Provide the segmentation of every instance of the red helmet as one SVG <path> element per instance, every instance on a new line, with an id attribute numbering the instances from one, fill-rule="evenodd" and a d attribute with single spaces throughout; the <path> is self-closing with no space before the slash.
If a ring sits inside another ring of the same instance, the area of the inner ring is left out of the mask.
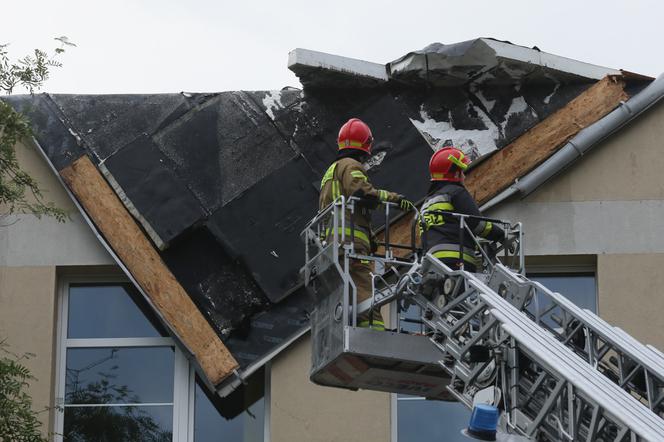
<path id="1" fill-rule="evenodd" d="M 431 177 L 431 181 L 449 181 L 458 182 L 462 181 L 464 177 L 463 173 L 468 167 L 470 161 L 466 155 L 459 149 L 452 147 L 443 147 L 432 155 L 429 166 Z"/>
<path id="2" fill-rule="evenodd" d="M 339 150 L 344 149 L 355 149 L 360 150 L 369 154 L 371 153 L 373 139 L 371 131 L 368 125 L 358 118 L 350 118 L 340 129 L 338 136 L 338 146 Z"/>

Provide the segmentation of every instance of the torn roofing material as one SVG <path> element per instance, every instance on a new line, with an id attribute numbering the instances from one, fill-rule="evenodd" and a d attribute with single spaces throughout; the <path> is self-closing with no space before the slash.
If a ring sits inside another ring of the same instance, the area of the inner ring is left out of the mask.
<path id="1" fill-rule="evenodd" d="M 302 257 L 299 232 L 316 211 L 320 178 L 335 156 L 338 127 L 350 117 L 360 117 L 371 126 L 376 139 L 369 175 L 376 186 L 397 191 L 416 201 L 423 197 L 428 186 L 427 165 L 432 150 L 451 143 L 462 148 L 474 158 L 486 156 L 509 143 L 591 86 L 593 79 L 569 81 L 569 77 L 553 71 L 542 82 L 482 83 L 442 88 L 422 88 L 419 79 L 411 84 L 387 79 L 388 87 L 368 87 L 366 72 L 355 73 L 345 65 L 342 75 L 360 78 L 353 89 L 340 89 L 335 81 L 329 88 L 315 87 L 298 90 L 189 94 L 91 96 L 63 95 L 13 96 L 8 100 L 32 120 L 36 138 L 57 170 L 61 170 L 83 155 L 90 157 L 159 250 L 162 259 L 240 364 L 240 369 L 249 372 L 307 328 L 309 302 L 301 290 L 298 275 Z M 340 57 L 317 60 L 308 55 L 323 86 L 326 73 Z"/>
<path id="2" fill-rule="evenodd" d="M 129 97 L 100 105 L 104 97 L 41 95 L 8 98 L 12 104 L 35 121 L 34 134 L 57 170 L 62 170 L 84 154 L 91 158 L 144 229 L 157 235 L 161 257 L 244 369 L 307 327 L 309 301 L 299 289 L 298 275 L 301 259 L 299 232 L 317 208 L 317 194 L 320 177 L 336 154 L 336 130 L 343 120 L 356 115 L 367 120 L 383 134 L 379 140 L 384 161 L 372 168 L 371 175 L 379 185 L 396 188 L 400 179 L 394 170 L 403 162 L 413 165 L 413 172 L 423 177 L 431 150 L 394 100 L 384 94 L 360 93 L 355 96 L 317 95 L 304 100 L 301 91 L 275 92 L 232 92 L 191 99 L 180 95 Z M 131 120 L 136 103 L 166 105 L 173 113 L 156 113 L 164 122 L 146 118 L 138 128 Z M 401 184 L 400 190 L 414 198 L 425 194 L 426 180 Z M 113 130 L 122 132 L 125 144 L 118 146 Z M 96 135 L 97 126 L 105 128 Z"/>
<path id="3" fill-rule="evenodd" d="M 388 90 L 398 99 L 404 99 L 410 120 L 434 149 L 452 144 L 469 153 L 474 159 L 489 154 L 507 144 L 576 96 L 597 80 L 607 75 L 620 74 L 617 70 L 593 65 L 496 40 L 482 38 L 448 45 L 435 43 L 420 51 L 414 51 L 384 66 L 386 74 L 378 64 L 299 49 L 292 51 L 289 58 L 289 67 L 300 79 L 307 91 L 323 88 L 355 89 L 360 81 L 371 79 L 371 86 Z"/>
<path id="4" fill-rule="evenodd" d="M 483 205 L 482 210 L 487 210 L 505 200 L 513 195 L 518 194 L 523 198 L 566 168 L 571 166 L 578 158 L 586 154 L 589 150 L 658 103 L 664 98 L 664 73 L 627 101 L 621 101 L 620 105 L 610 113 L 590 126 L 582 130 L 554 154 L 536 168 L 499 194 Z"/>
<path id="5" fill-rule="evenodd" d="M 561 82 L 567 83 L 595 81 L 607 75 L 621 74 L 618 70 L 595 65 L 544 52 L 536 48 L 529 48 L 489 38 L 480 38 L 452 44 L 433 43 L 421 50 L 411 52 L 385 65 L 302 49 L 295 49 L 289 55 L 289 67 L 299 78 L 305 88 L 353 88 L 359 86 L 391 86 L 395 84 L 410 87 L 456 87 L 473 84 L 494 85 Z"/>
<path id="6" fill-rule="evenodd" d="M 438 87 L 455 86 L 480 82 L 484 84 L 539 83 L 554 78 L 569 83 L 600 79 L 607 75 L 618 75 L 619 71 L 543 52 L 536 48 L 528 48 L 493 39 L 482 38 L 449 45 L 434 43 L 419 51 L 412 52 L 388 64 L 391 81 L 415 83 Z"/>

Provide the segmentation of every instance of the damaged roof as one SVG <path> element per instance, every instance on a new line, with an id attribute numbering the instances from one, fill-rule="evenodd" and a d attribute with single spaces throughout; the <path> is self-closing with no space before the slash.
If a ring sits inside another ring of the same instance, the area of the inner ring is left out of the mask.
<path id="1" fill-rule="evenodd" d="M 138 95 L 61 95 L 11 96 L 8 101 L 31 119 L 36 140 L 57 172 L 84 156 L 89 157 L 149 238 L 166 265 L 240 365 L 240 375 L 249 374 L 307 330 L 310 302 L 300 285 L 299 270 L 303 260 L 299 233 L 317 209 L 320 178 L 335 157 L 337 129 L 350 117 L 359 117 L 370 125 L 375 136 L 374 157 L 369 173 L 375 186 L 397 191 L 416 201 L 424 197 L 428 186 L 428 161 L 433 150 L 449 144 L 461 148 L 474 159 L 487 156 L 504 147 L 574 99 L 603 76 L 620 72 L 489 39 L 479 39 L 452 45 L 434 44 L 384 65 L 302 50 L 291 52 L 288 66 L 301 78 L 304 90 Z"/>

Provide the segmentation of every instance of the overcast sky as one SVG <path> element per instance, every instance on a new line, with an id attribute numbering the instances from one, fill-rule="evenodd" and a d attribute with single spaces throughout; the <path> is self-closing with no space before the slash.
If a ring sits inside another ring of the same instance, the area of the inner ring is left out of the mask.
<path id="1" fill-rule="evenodd" d="M 255 90 L 279 89 L 284 86 L 299 86 L 298 79 L 286 68 L 288 51 L 300 47 L 382 63 L 389 62 L 411 51 L 420 49 L 432 42 L 453 43 L 480 37 L 491 37 L 530 47 L 535 45 L 544 51 L 595 64 L 656 76 L 664 72 L 663 35 L 664 2 L 657 0 L 578 0 L 540 1 L 536 0 L 394 1 L 273 0 L 269 1 L 155 0 L 61 0 L 3 1 L 0 23 L 0 43 L 9 43 L 10 56 L 23 56 L 36 47 L 53 50 L 57 45 L 53 37 L 65 35 L 78 44 L 61 57 L 64 67 L 54 72 L 44 90 L 60 93 L 144 93 L 194 91 Z"/>

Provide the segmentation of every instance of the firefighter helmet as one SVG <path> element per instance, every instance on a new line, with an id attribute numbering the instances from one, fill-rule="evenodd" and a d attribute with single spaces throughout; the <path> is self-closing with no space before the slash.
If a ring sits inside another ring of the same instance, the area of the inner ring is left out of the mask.
<path id="1" fill-rule="evenodd" d="M 368 125 L 358 118 L 351 118 L 341 127 L 338 136 L 338 146 L 339 150 L 346 149 L 356 149 L 371 155 L 373 139 L 371 131 Z"/>
<path id="2" fill-rule="evenodd" d="M 460 150 L 451 146 L 442 148 L 433 154 L 430 161 L 429 166 L 431 177 L 431 181 L 449 181 L 458 182 L 462 181 L 464 177 L 463 172 L 467 169 L 470 162 L 469 158 Z"/>

